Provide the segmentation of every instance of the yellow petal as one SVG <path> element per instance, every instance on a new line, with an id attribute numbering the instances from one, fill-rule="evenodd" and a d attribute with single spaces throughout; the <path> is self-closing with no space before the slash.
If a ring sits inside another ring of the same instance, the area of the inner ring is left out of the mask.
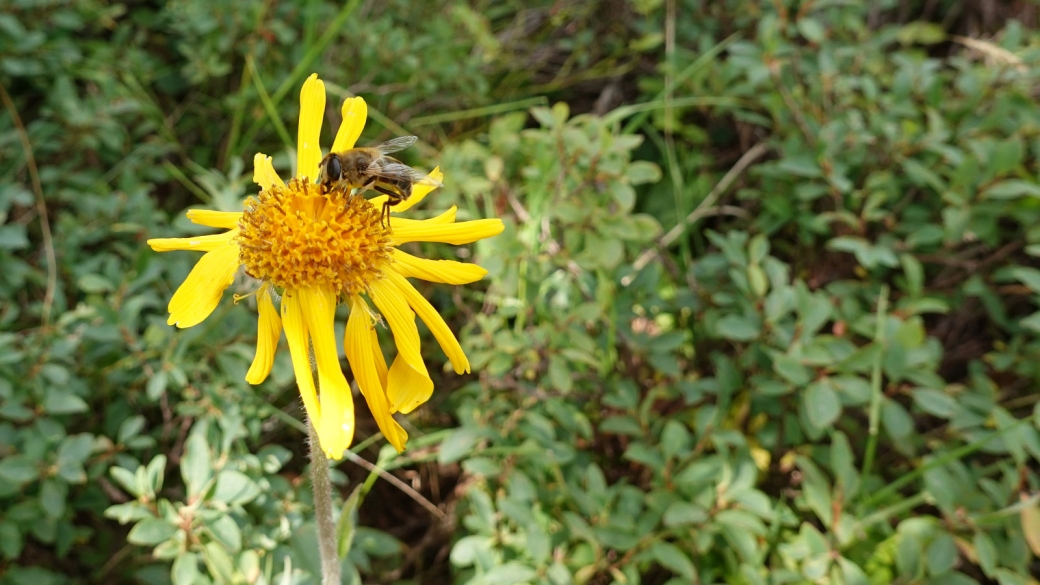
<path id="1" fill-rule="evenodd" d="M 453 224 L 456 217 L 459 207 L 452 205 L 448 210 L 427 220 L 408 220 L 404 218 L 394 218 L 391 220 L 393 227 L 416 225 L 416 226 L 440 224 Z M 369 199 L 368 202 L 381 209 L 388 198 L 384 195 Z M 397 204 L 389 208 L 393 210 L 397 208 Z"/>
<path id="2" fill-rule="evenodd" d="M 243 214 L 242 212 L 226 212 L 202 209 L 192 209 L 185 214 L 193 223 L 210 227 L 228 229 L 238 228 L 238 223 Z"/>
<path id="3" fill-rule="evenodd" d="M 320 425 L 315 426 L 322 449 L 330 459 L 340 459 L 352 442 L 355 426 L 354 407 L 350 387 L 340 366 L 334 332 L 334 322 L 336 302 L 336 293 L 330 289 L 318 288 L 298 289 L 299 300 L 309 335 L 319 379 L 319 398 L 321 414 Z"/>
<path id="4" fill-rule="evenodd" d="M 429 193 L 438 188 L 436 185 L 416 184 L 413 188 L 412 192 L 409 198 L 391 207 L 391 212 L 401 212 L 409 209 L 423 200 Z M 439 182 L 443 181 L 443 174 L 438 166 L 434 170 L 429 173 L 430 177 Z M 383 195 L 375 197 L 370 200 L 374 205 L 381 207 L 388 197 Z"/>
<path id="5" fill-rule="evenodd" d="M 202 256 L 170 300 L 168 324 L 183 328 L 194 326 L 204 320 L 217 306 L 224 290 L 231 284 L 239 267 L 239 250 L 237 245 L 225 242 L 223 246 L 216 248 Z"/>
<path id="6" fill-rule="evenodd" d="M 468 373 L 470 369 L 469 362 L 457 340 L 442 318 L 428 301 L 401 275 L 393 271 L 386 271 L 386 280 L 395 286 L 415 312 L 426 324 L 451 362 L 456 373 Z"/>
<path id="7" fill-rule="evenodd" d="M 256 294 L 259 316 L 258 323 L 257 350 L 253 361 L 245 379 L 250 384 L 260 384 L 268 377 L 273 364 L 275 351 L 281 334 L 282 323 L 277 310 L 271 299 L 270 286 L 265 283 Z"/>
<path id="8" fill-rule="evenodd" d="M 301 102 L 298 135 L 297 170 L 296 177 L 306 177 L 311 181 L 316 181 L 318 177 L 318 166 L 322 156 L 319 144 L 319 139 L 325 104 L 326 97 L 324 85 L 315 72 L 306 80 L 301 91 Z"/>
<path id="9" fill-rule="evenodd" d="M 399 355 L 395 360 L 389 371 L 387 396 L 390 402 L 391 412 L 409 413 L 432 397 L 433 383 L 427 372 L 418 372 L 414 369 Z"/>
<path id="10" fill-rule="evenodd" d="M 253 181 L 259 185 L 264 190 L 269 189 L 273 186 L 278 185 L 284 185 L 284 183 L 277 173 L 273 166 L 272 157 L 257 152 L 254 156 L 254 168 Z"/>
<path id="11" fill-rule="evenodd" d="M 415 323 L 415 315 L 409 306 L 405 298 L 398 292 L 397 287 L 385 280 L 375 280 L 369 284 L 369 295 L 382 315 L 386 318 L 391 330 L 399 353 L 413 369 L 425 373 L 426 369 L 420 353 L 420 340 L 418 330 Z"/>
<path id="12" fill-rule="evenodd" d="M 354 147 L 365 125 L 367 118 L 367 105 L 363 98 L 359 97 L 345 99 L 341 109 L 342 121 L 334 141 L 331 152 L 341 152 Z"/>
<path id="13" fill-rule="evenodd" d="M 487 270 L 475 264 L 444 260 L 433 260 L 418 258 L 393 247 L 391 251 L 395 264 L 391 267 L 405 276 L 419 278 L 431 282 L 459 285 L 471 283 L 479 280 L 487 274 Z"/>
<path id="14" fill-rule="evenodd" d="M 345 352 L 353 373 L 375 419 L 381 431 L 390 443 L 400 452 L 404 450 L 408 435 L 392 416 L 383 386 L 380 381 L 372 345 L 374 331 L 367 303 L 360 296 L 354 295 L 351 301 L 351 308 L 345 335 Z"/>
<path id="15" fill-rule="evenodd" d="M 179 250 L 185 250 L 209 252 L 229 244 L 240 233 L 237 228 L 224 233 L 186 238 L 155 238 L 147 240 L 147 244 L 155 251 L 160 252 Z"/>
<path id="16" fill-rule="evenodd" d="M 281 303 L 282 319 L 297 382 L 300 393 L 307 415 L 315 429 L 320 428 L 321 420 L 321 412 L 311 367 L 308 331 L 296 290 L 287 289 L 283 295 Z"/>
<path id="17" fill-rule="evenodd" d="M 477 220 L 451 224 L 413 225 L 400 225 L 392 222 L 393 230 L 392 237 L 395 242 L 402 243 L 417 241 L 447 243 L 457 245 L 465 244 L 496 235 L 504 231 L 504 225 L 499 218 Z"/>

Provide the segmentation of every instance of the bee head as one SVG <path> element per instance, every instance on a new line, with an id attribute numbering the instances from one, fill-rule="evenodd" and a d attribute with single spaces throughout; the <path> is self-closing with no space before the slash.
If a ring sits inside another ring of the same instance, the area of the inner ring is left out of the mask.
<path id="1" fill-rule="evenodd" d="M 332 153 L 324 158 L 320 167 L 320 182 L 326 184 L 340 180 L 342 175 L 342 166 L 339 157 Z"/>

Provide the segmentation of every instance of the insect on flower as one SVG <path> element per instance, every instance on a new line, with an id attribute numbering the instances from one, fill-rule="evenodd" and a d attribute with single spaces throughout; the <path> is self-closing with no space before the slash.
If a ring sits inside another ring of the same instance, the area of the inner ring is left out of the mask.
<path id="1" fill-rule="evenodd" d="M 414 185 L 425 185 L 431 187 L 441 187 L 441 183 L 435 179 L 406 165 L 400 161 L 387 155 L 407 148 L 417 141 L 417 136 L 404 136 L 370 147 L 357 147 L 339 152 L 331 152 L 322 159 L 319 165 L 319 181 L 328 192 L 372 189 L 387 196 L 381 211 L 381 223 L 384 227 L 388 225 L 391 207 L 409 199 Z"/>

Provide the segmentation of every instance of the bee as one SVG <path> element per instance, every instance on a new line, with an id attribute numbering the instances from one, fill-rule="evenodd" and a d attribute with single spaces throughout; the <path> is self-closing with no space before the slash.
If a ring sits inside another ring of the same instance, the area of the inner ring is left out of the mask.
<path id="1" fill-rule="evenodd" d="M 418 141 L 416 136 L 405 136 L 396 138 L 375 146 L 354 148 L 340 152 L 331 152 L 322 159 L 319 166 L 319 183 L 325 187 L 326 191 L 359 189 L 358 193 L 370 188 L 388 197 L 382 206 L 381 223 L 385 228 L 389 223 L 389 216 L 391 207 L 409 199 L 414 185 L 443 186 L 439 181 L 406 165 L 388 154 L 403 150 Z"/>

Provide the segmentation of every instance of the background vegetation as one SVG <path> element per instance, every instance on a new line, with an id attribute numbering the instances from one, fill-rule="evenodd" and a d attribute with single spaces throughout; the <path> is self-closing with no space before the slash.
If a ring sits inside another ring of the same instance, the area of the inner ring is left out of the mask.
<path id="1" fill-rule="evenodd" d="M 196 259 L 189 253 L 156 255 L 144 239 L 193 233 L 182 212 L 191 205 L 232 210 L 252 191 L 251 154 L 264 150 L 289 170 L 301 80 L 316 70 L 331 89 L 326 133 L 337 125 L 340 99 L 362 94 L 373 114 L 363 141 L 419 134 L 410 163 L 444 167 L 448 180 L 418 214 L 459 204 L 461 217 L 503 217 L 506 233 L 465 250 L 429 245 L 422 254 L 478 261 L 491 275 L 473 287 L 423 289 L 460 333 L 476 373 L 443 373 L 444 355 L 427 342 L 438 389 L 430 405 L 408 418 L 411 448 L 400 457 L 362 419 L 355 454 L 334 470 L 344 505 L 345 574 L 355 583 L 553 584 L 1036 583 L 1040 570 L 1040 311 L 1040 33 L 1036 1 L 640 0 L 493 2 L 194 0 L 135 2 L 2 0 L 0 12 L 0 549 L 0 584 L 121 583 L 315 584 L 316 553 L 298 395 L 284 350 L 269 382 L 254 388 L 242 381 L 254 348 L 255 313 L 226 301 L 206 323 L 182 332 L 165 325 L 165 304 Z"/>

